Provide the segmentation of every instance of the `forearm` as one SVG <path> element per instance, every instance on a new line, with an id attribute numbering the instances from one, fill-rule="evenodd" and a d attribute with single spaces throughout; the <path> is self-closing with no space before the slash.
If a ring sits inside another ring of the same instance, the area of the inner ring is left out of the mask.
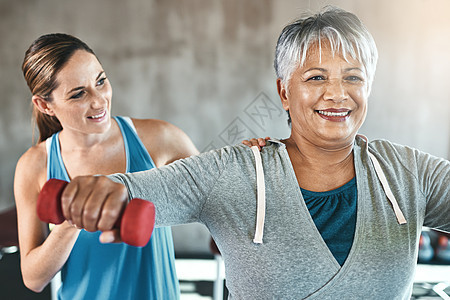
<path id="1" fill-rule="evenodd" d="M 108 176 L 112 180 L 124 184 L 127 189 L 130 197 L 140 198 L 151 201 L 155 204 L 156 214 L 156 226 L 169 226 L 197 222 L 201 222 L 200 217 L 203 207 L 208 195 L 217 182 L 223 168 L 224 164 L 228 157 L 228 153 L 223 153 L 220 151 L 210 153 L 206 153 L 188 158 L 179 160 L 171 164 L 159 168 L 141 172 L 125 174 L 116 174 Z"/>
<path id="2" fill-rule="evenodd" d="M 169 177 L 162 174 L 155 176 L 156 172 L 144 172 L 125 174 L 115 174 L 108 177 L 117 182 L 124 184 L 128 191 L 130 198 L 139 198 L 150 201 L 155 205 L 156 216 L 155 217 L 155 227 L 170 226 L 198 222 L 203 199 L 203 195 L 198 190 L 194 191 L 195 188 L 187 192 L 184 185 L 190 185 L 185 183 L 181 177 L 177 179 L 169 174 Z M 193 184 L 190 186 L 194 187 L 197 185 Z"/>
<path id="3" fill-rule="evenodd" d="M 41 292 L 47 285 L 66 262 L 75 243 L 79 234 L 79 230 L 65 222 L 60 225 L 55 226 L 43 243 L 27 253 L 21 253 L 21 267 L 24 284 L 30 289 L 36 292 Z"/>
<path id="4" fill-rule="evenodd" d="M 155 219 L 156 226 L 167 226 L 195 222 L 201 222 L 200 218 L 205 204 L 211 191 L 217 183 L 229 155 L 229 151 L 219 150 L 180 160 L 157 169 L 127 174 L 117 174 L 106 176 L 81 176 L 73 178 L 66 186 L 61 196 L 62 210 L 66 219 L 79 226 L 91 231 L 109 231 L 114 227 L 129 198 L 140 198 L 154 202 L 156 214 Z M 87 196 L 91 200 L 86 204 Z"/>

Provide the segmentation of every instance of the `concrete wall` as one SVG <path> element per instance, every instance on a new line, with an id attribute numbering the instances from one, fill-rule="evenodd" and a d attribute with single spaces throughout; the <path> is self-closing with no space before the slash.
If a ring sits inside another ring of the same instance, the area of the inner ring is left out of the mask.
<path id="1" fill-rule="evenodd" d="M 160 118 L 176 124 L 189 135 L 200 150 L 219 147 L 250 136 L 286 137 L 289 133 L 276 91 L 273 58 L 275 44 L 282 27 L 308 9 L 314 11 L 327 4 L 333 4 L 356 13 L 365 23 L 374 36 L 379 48 L 380 58 L 371 98 L 368 118 L 362 130 L 371 139 L 383 137 L 393 141 L 413 146 L 443 157 L 449 157 L 449 95 L 447 87 L 450 67 L 450 2 L 446 0 L 295 1 L 253 0 L 188 0 L 184 1 L 164 0 L 83 0 L 73 1 L 51 0 L 0 0 L 0 132 L 0 211 L 14 204 L 12 189 L 14 168 L 18 158 L 31 145 L 30 94 L 21 73 L 20 67 L 24 53 L 31 42 L 41 34 L 53 32 L 65 32 L 78 36 L 92 47 L 100 59 L 113 85 L 113 113 L 144 118 Z M 195 244 L 204 249 L 208 239 L 205 233 L 198 235 L 204 242 Z M 188 239 L 182 239 L 178 244 L 195 250 Z"/>

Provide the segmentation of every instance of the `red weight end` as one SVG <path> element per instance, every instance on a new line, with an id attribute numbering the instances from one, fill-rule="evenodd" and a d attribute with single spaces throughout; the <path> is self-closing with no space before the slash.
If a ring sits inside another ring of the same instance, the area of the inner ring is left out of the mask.
<path id="1" fill-rule="evenodd" d="M 64 189 L 68 182 L 62 180 L 56 179 L 49 179 L 44 185 L 38 197 L 37 204 L 37 213 L 40 220 L 47 223 L 58 224 L 62 223 L 65 219 L 62 213 L 61 200 L 61 195 Z"/>
<path id="2" fill-rule="evenodd" d="M 141 247 L 145 246 L 149 241 L 151 237 L 155 223 L 155 208 L 153 203 L 139 198 L 136 198 L 131 200 L 126 207 L 121 219 L 120 233 L 122 241 L 132 246 Z"/>

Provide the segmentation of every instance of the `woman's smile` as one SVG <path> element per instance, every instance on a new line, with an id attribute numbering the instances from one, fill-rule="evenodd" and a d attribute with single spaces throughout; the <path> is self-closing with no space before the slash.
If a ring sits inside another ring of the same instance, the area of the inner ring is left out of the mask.
<path id="1" fill-rule="evenodd" d="M 326 109 L 324 110 L 316 110 L 317 114 L 322 118 L 329 121 L 336 122 L 343 122 L 347 120 L 350 116 L 351 110 L 347 109 Z"/>
<path id="2" fill-rule="evenodd" d="M 100 122 L 104 120 L 106 116 L 106 110 L 103 110 L 101 113 L 94 115 L 86 117 L 91 120 L 96 122 Z"/>

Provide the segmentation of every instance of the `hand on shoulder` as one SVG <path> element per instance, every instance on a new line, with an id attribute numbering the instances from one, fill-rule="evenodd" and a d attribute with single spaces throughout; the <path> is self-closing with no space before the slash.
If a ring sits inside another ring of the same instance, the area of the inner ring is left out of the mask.
<path id="1" fill-rule="evenodd" d="M 243 140 L 241 143 L 249 147 L 255 146 L 260 150 L 264 147 L 266 146 L 266 141 L 270 140 L 272 138 L 268 137 L 264 137 L 266 138 L 253 138 L 249 140 Z"/>

